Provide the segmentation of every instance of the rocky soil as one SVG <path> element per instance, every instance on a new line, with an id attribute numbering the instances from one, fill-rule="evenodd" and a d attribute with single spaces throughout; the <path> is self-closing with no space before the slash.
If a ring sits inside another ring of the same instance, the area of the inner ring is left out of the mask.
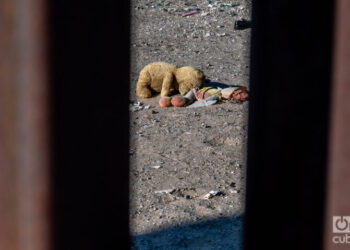
<path id="1" fill-rule="evenodd" d="M 162 108 L 158 106 L 159 95 L 149 99 L 138 99 L 134 93 L 139 71 L 148 63 L 162 61 L 181 66 L 189 65 L 198 68 L 212 81 L 233 85 L 248 86 L 250 29 L 242 30 L 234 30 L 234 21 L 244 19 L 250 20 L 251 0 L 221 1 L 195 0 L 191 1 L 179 0 L 170 1 L 132 0 L 131 55 L 130 136 L 130 224 L 134 249 L 240 249 L 241 217 L 244 211 L 248 102 L 238 104 L 228 101 L 201 108 Z M 180 15 L 196 9 L 199 13 L 185 17 Z"/>

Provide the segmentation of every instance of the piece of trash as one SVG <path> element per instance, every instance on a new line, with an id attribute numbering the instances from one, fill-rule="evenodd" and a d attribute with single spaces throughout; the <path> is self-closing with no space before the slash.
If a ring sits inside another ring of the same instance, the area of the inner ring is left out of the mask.
<path id="1" fill-rule="evenodd" d="M 216 196 L 222 196 L 226 195 L 224 193 L 220 191 L 215 191 L 213 190 L 211 191 L 202 197 L 205 199 L 210 199 Z"/>
<path id="2" fill-rule="evenodd" d="M 170 194 L 176 190 L 174 189 L 164 189 L 166 190 L 160 190 L 154 192 L 157 194 Z"/>
<path id="3" fill-rule="evenodd" d="M 150 105 L 148 105 L 144 107 L 144 109 L 148 109 L 152 106 Z"/>
<path id="4" fill-rule="evenodd" d="M 203 16 L 207 16 L 208 14 L 208 12 L 204 12 L 200 15 Z"/>
<path id="5" fill-rule="evenodd" d="M 216 27 L 218 28 L 224 28 L 224 25 L 220 25 L 218 26 Z"/>
<path id="6" fill-rule="evenodd" d="M 157 2 L 155 6 L 157 7 L 162 6 L 158 3 Z"/>
<path id="7" fill-rule="evenodd" d="M 197 6 L 193 5 L 194 6 L 190 6 L 183 9 L 185 11 L 190 11 L 199 10 L 199 8 Z"/>
<path id="8" fill-rule="evenodd" d="M 221 37 L 226 36 L 226 33 L 218 33 L 217 36 Z"/>
<path id="9" fill-rule="evenodd" d="M 152 123 L 160 122 L 159 121 L 159 120 L 152 118 L 151 119 Z"/>
<path id="10" fill-rule="evenodd" d="M 193 134 L 190 132 L 185 132 L 185 134 L 189 135 Z"/>
<path id="11" fill-rule="evenodd" d="M 215 95 L 213 95 L 206 99 L 199 100 L 188 106 L 186 107 L 189 108 L 203 107 L 212 105 L 218 102 L 219 98 Z"/>
<path id="12" fill-rule="evenodd" d="M 195 11 L 191 11 L 186 13 L 181 14 L 182 18 L 183 17 L 191 15 L 196 14 L 199 12 L 197 10 L 193 10 Z"/>
<path id="13" fill-rule="evenodd" d="M 241 20 L 235 21 L 234 28 L 234 29 L 239 30 L 243 30 L 249 28 L 251 28 L 251 21 L 245 20 L 247 19 L 243 19 Z"/>
<path id="14" fill-rule="evenodd" d="M 142 103 L 141 102 L 138 102 L 130 104 L 130 109 L 133 111 L 138 111 L 143 109 L 144 107 Z"/>
<path id="15" fill-rule="evenodd" d="M 162 167 L 159 165 L 157 166 L 151 166 L 151 168 L 156 169 L 158 169 Z"/>
<path id="16" fill-rule="evenodd" d="M 208 31 L 205 35 L 205 37 L 209 37 L 210 35 L 210 33 Z"/>
<path id="17" fill-rule="evenodd" d="M 220 7 L 235 7 L 240 5 L 238 4 L 224 3 L 220 3 L 219 6 Z"/>

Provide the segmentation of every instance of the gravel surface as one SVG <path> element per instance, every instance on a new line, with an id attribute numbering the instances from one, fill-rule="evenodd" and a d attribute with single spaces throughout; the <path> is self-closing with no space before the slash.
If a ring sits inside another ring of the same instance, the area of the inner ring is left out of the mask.
<path id="1" fill-rule="evenodd" d="M 226 101 L 204 108 L 162 108 L 158 106 L 159 95 L 149 99 L 140 99 L 135 96 L 135 89 L 139 72 L 148 63 L 162 61 L 181 66 L 192 66 L 203 71 L 208 79 L 230 85 L 248 86 L 250 29 L 242 30 L 234 30 L 234 21 L 244 19 L 250 20 L 251 0 L 230 1 L 185 0 L 164 1 L 132 0 L 131 75 L 130 112 L 131 116 L 130 141 L 130 223 L 134 249 L 240 249 L 241 219 L 244 209 L 248 101 L 242 104 Z M 197 14 L 181 18 L 181 14 L 198 9 Z M 222 6 L 224 2 L 233 6 Z M 137 102 L 143 103 L 137 106 Z"/>

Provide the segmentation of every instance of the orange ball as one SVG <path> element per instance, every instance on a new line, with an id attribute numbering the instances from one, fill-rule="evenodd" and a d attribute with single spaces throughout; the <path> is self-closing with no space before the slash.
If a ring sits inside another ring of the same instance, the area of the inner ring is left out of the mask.
<path id="1" fill-rule="evenodd" d="M 167 107 L 171 106 L 171 98 L 167 96 L 162 96 L 164 97 L 161 97 L 159 101 L 159 105 L 162 107 Z"/>
<path id="2" fill-rule="evenodd" d="M 176 107 L 182 107 L 186 105 L 187 103 L 187 99 L 185 97 L 181 96 L 178 95 L 178 96 L 173 97 L 171 101 L 171 104 Z"/>

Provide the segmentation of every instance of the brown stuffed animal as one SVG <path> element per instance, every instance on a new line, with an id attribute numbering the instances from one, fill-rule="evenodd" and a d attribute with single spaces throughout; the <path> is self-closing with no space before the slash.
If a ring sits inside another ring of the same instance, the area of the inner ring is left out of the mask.
<path id="1" fill-rule="evenodd" d="M 139 97 L 144 98 L 150 98 L 152 95 L 151 89 L 157 92 L 161 92 L 161 96 L 168 96 L 173 90 L 178 90 L 182 96 L 189 91 L 194 88 L 201 87 L 204 81 L 204 74 L 198 70 L 189 66 L 185 67 L 178 68 L 174 65 L 162 62 L 156 62 L 147 65 L 141 70 L 137 84 L 136 89 L 136 93 Z"/>

